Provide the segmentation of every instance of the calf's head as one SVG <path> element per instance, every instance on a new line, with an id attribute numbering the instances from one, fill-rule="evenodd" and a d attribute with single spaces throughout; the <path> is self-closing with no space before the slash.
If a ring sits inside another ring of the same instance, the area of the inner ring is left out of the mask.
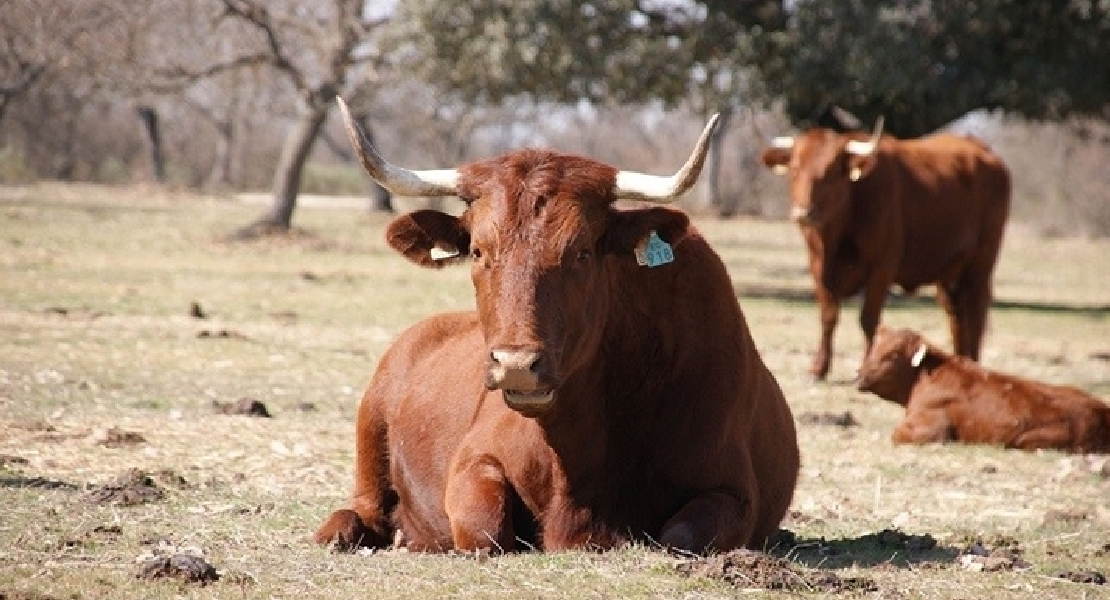
<path id="1" fill-rule="evenodd" d="M 677 198 L 697 181 L 717 117 L 707 125 L 686 164 L 672 177 L 659 177 L 620 170 L 587 158 L 540 150 L 523 150 L 449 170 L 411 171 L 387 163 L 370 144 L 340 102 L 348 133 L 364 167 L 374 179 L 395 194 L 413 196 L 457 195 L 467 206 L 459 217 L 435 210 L 421 210 L 396 218 L 387 229 L 388 244 L 413 262 L 430 268 L 469 260 L 479 318 L 487 346 L 487 388 L 503 390 L 507 405 L 530 417 L 542 414 L 555 403 L 560 385 L 567 377 L 596 358 L 615 286 L 605 278 L 614 272 L 615 261 L 634 261 L 634 250 L 654 233 L 663 240 L 673 239 L 687 229 L 688 219 L 682 212 L 659 207 L 623 212 L 610 206 L 617 199 L 664 202 Z"/>
<path id="2" fill-rule="evenodd" d="M 880 325 L 875 335 L 870 349 L 857 373 L 857 387 L 860 391 L 871 392 L 885 399 L 905 405 L 908 401 L 911 390 L 917 379 L 919 370 L 930 353 L 935 354 L 939 352 L 918 334 L 908 329 L 893 329 Z"/>
<path id="3" fill-rule="evenodd" d="M 879 118 L 871 138 L 863 141 L 858 134 L 839 134 L 829 129 L 817 128 L 796 136 L 776 137 L 761 155 L 762 163 L 777 173 L 788 174 L 791 200 L 791 218 L 801 226 L 820 226 L 847 212 L 851 184 L 870 174 L 876 163 L 876 151 L 882 132 L 883 119 Z"/>

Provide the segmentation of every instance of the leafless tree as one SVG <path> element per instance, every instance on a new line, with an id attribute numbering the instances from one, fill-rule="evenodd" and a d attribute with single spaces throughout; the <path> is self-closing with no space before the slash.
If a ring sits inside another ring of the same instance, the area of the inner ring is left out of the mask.
<path id="1" fill-rule="evenodd" d="M 215 8 L 211 22 L 213 40 L 232 32 L 237 36 L 235 47 L 225 56 L 197 56 L 192 63 L 176 62 L 161 70 L 164 79 L 173 84 L 195 84 L 224 73 L 242 68 L 263 66 L 279 77 L 295 96 L 294 116 L 273 173 L 271 206 L 260 218 L 237 231 L 233 237 L 247 238 L 270 232 L 287 230 L 291 225 L 304 166 L 337 94 L 354 90 L 354 80 L 373 79 L 384 54 L 370 40 L 371 33 L 388 22 L 388 15 L 373 15 L 367 12 L 365 0 L 332 0 L 326 3 L 313 3 L 255 0 L 213 0 Z"/>

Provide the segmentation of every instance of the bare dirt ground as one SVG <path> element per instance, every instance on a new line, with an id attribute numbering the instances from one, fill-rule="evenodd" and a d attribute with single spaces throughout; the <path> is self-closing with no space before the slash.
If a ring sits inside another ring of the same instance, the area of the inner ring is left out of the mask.
<path id="1" fill-rule="evenodd" d="M 1105 457 L 966 446 L 896 447 L 888 439 L 902 409 L 854 389 L 850 382 L 862 349 L 855 302 L 843 311 L 830 383 L 812 384 L 804 374 L 816 341 L 816 316 L 799 236 L 789 224 L 742 219 L 699 222 L 728 265 L 760 350 L 787 393 L 798 423 L 803 460 L 800 483 L 783 530 L 768 553 L 736 552 L 707 557 L 682 557 L 644 546 L 602 553 L 525 554 L 497 557 L 403 553 L 338 554 L 311 544 L 310 533 L 329 512 L 345 503 L 352 479 L 354 406 L 380 355 L 399 331 L 424 315 L 473 305 L 467 270 L 422 271 L 386 250 L 381 236 L 387 218 L 363 214 L 357 206 L 302 206 L 297 215 L 298 230 L 286 237 L 233 245 L 219 240 L 257 215 L 258 205 L 155 189 L 43 184 L 0 189 L 0 600 L 58 598 L 730 598 L 740 596 L 993 599 L 1110 597 L 1110 468 Z M 1039 238 L 1017 224 L 1010 228 L 996 279 L 997 297 L 982 361 L 994 368 L 1081 387 L 1110 398 L 1110 240 Z M 944 323 L 928 289 L 913 297 L 892 296 L 883 321 L 919 330 L 948 345 Z"/>

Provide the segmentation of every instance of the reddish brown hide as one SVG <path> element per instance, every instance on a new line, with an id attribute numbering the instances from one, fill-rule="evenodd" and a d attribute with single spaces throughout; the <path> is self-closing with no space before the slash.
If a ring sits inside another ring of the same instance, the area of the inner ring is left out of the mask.
<path id="1" fill-rule="evenodd" d="M 923 285 L 936 284 L 938 301 L 947 315 L 955 352 L 978 360 L 992 293 L 992 277 L 1009 211 L 1011 187 L 1009 173 L 1002 161 L 978 140 L 944 133 L 910 141 L 883 136 L 872 149 L 864 148 L 864 136 L 858 133 L 839 134 L 827 129 L 814 129 L 790 138 L 776 138 L 777 145 L 763 151 L 762 160 L 767 167 L 789 174 L 793 219 L 798 223 L 806 243 L 811 273 L 815 283 L 821 328 L 819 345 L 810 370 L 815 379 L 825 379 L 830 368 L 833 335 L 839 316 L 841 300 L 862 291 L 861 325 L 869 348 L 888 292 L 893 283 L 910 292 Z"/>
<path id="2" fill-rule="evenodd" d="M 894 330 L 880 325 L 872 347 L 859 372 L 858 388 L 907 407 L 905 417 L 891 436 L 895 443 L 927 443 L 953 441 L 999 445 L 1027 450 L 1047 448 L 1078 452 L 1110 452 L 1110 406 L 1077 388 L 1043 383 L 985 369 L 970 359 L 949 354 L 932 345 L 915 332 L 906 329 Z"/>
<path id="3" fill-rule="evenodd" d="M 418 264 L 437 266 L 450 261 L 469 261 L 478 310 L 430 317 L 404 332 L 382 359 L 359 407 L 356 428 L 355 488 L 351 508 L 335 511 L 316 531 L 317 542 L 383 548 L 399 537 L 408 548 L 422 551 L 608 548 L 634 539 L 697 552 L 761 546 L 778 525 L 791 501 L 800 462 L 792 417 L 779 387 L 757 352 L 722 261 L 680 211 L 659 207 L 622 211 L 611 205 L 626 184 L 653 181 L 585 158 L 538 150 L 523 150 L 427 177 L 451 185 L 468 207 L 460 217 L 424 210 L 397 218 L 387 230 L 390 245 Z M 639 265 L 633 251 L 653 233 L 672 246 L 673 262 L 653 267 Z M 391 167 L 373 161 L 367 170 L 386 173 Z M 403 185 L 415 179 L 404 173 L 395 177 Z"/>

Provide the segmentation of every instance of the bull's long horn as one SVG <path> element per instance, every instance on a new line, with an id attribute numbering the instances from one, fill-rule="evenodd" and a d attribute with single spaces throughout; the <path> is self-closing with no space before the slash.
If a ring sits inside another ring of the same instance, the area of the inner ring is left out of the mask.
<path id="1" fill-rule="evenodd" d="M 674 175 L 669 177 L 649 175 L 630 171 L 618 171 L 614 191 L 616 198 L 621 199 L 665 203 L 674 201 L 692 187 L 699 177 L 709 146 L 711 137 L 719 119 L 719 114 L 715 114 L 708 122 L 687 161 Z"/>
<path id="2" fill-rule="evenodd" d="M 845 149 L 848 153 L 859 156 L 866 156 L 872 154 L 875 150 L 882 134 L 884 118 L 881 116 L 877 119 L 874 131 L 870 139 L 866 142 L 861 142 L 854 140 L 849 140 L 846 144 Z"/>
<path id="3" fill-rule="evenodd" d="M 458 172 L 454 169 L 430 170 L 409 170 L 391 164 L 383 159 L 351 116 L 348 108 L 343 99 L 336 97 L 348 135 L 362 165 L 372 178 L 395 195 L 425 197 L 434 196 L 457 195 Z"/>

